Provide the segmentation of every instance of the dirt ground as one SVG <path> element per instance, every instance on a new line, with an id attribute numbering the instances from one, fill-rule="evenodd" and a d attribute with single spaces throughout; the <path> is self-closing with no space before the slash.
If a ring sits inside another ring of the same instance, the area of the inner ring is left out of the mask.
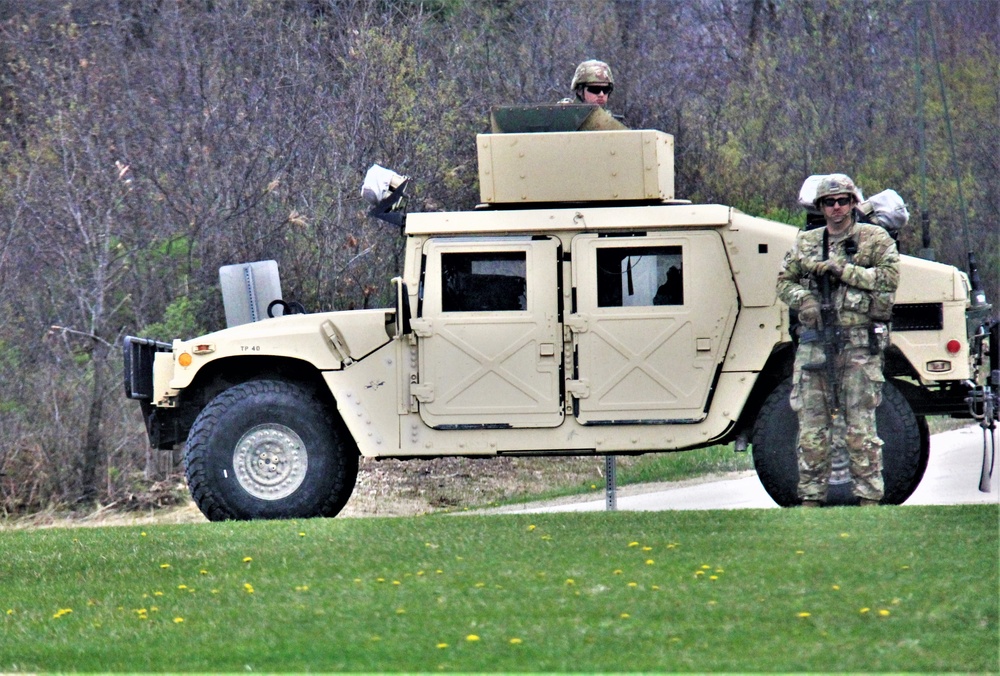
<path id="1" fill-rule="evenodd" d="M 442 511 L 461 511 L 489 506 L 497 500 L 534 495 L 557 486 L 594 486 L 595 491 L 603 488 L 604 456 L 596 457 L 437 458 L 426 460 L 378 460 L 362 458 L 355 490 L 341 517 L 376 517 L 409 516 Z M 207 522 L 190 498 L 182 476 L 176 475 L 151 487 L 148 494 L 133 496 L 128 506 L 106 505 L 87 513 L 68 513 L 50 510 L 24 517 L 0 519 L 0 530 L 30 528 L 191 523 Z"/>

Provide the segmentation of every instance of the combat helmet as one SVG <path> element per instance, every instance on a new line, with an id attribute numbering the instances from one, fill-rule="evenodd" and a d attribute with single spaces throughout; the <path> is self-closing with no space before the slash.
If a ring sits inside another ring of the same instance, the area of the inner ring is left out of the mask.
<path id="1" fill-rule="evenodd" d="M 606 63 L 599 60 L 587 60 L 578 65 L 571 82 L 570 89 L 576 91 L 577 87 L 595 84 L 608 85 L 613 89 L 614 85 L 614 79 L 610 66 Z"/>
<path id="2" fill-rule="evenodd" d="M 829 174 L 820 180 L 817 187 L 814 204 L 818 206 L 820 201 L 825 197 L 832 195 L 843 194 L 851 194 L 859 204 L 864 200 L 863 194 L 850 177 L 844 174 Z"/>

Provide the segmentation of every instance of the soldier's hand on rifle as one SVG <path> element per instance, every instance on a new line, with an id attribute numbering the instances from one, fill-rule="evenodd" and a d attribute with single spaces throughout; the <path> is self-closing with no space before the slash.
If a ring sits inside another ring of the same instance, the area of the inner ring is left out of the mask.
<path id="1" fill-rule="evenodd" d="M 829 273 L 833 278 L 838 279 L 842 277 L 844 270 L 844 265 L 835 259 L 828 259 L 817 263 L 812 271 L 816 276 L 820 276 L 824 274 Z"/>
<path id="2" fill-rule="evenodd" d="M 810 296 L 803 301 L 800 306 L 798 312 L 798 317 L 801 324 L 808 328 L 816 328 L 821 314 L 820 303 L 814 298 Z"/>

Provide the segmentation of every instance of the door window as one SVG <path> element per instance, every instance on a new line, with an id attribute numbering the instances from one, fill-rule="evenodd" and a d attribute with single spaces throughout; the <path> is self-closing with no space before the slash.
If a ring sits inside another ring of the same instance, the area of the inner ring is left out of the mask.
<path id="1" fill-rule="evenodd" d="M 607 248 L 598 249 L 596 253 L 598 307 L 632 307 L 662 305 L 684 305 L 682 248 L 678 246 L 637 246 L 635 247 Z"/>
<path id="2" fill-rule="evenodd" d="M 442 311 L 447 312 L 511 311 L 527 311 L 526 283 L 527 279 L 526 252 L 477 252 L 443 253 L 441 257 Z"/>

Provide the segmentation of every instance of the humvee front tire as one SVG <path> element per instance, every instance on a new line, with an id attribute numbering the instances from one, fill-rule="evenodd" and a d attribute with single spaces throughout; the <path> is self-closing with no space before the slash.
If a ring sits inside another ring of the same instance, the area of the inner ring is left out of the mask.
<path id="1" fill-rule="evenodd" d="M 886 492 L 881 504 L 902 504 L 918 486 L 925 470 L 929 453 L 929 434 L 925 418 L 916 416 L 902 393 L 890 382 L 885 382 L 882 401 L 876 412 L 876 424 L 883 443 L 883 475 Z M 797 457 L 798 420 L 789 403 L 791 384 L 790 377 L 777 386 L 768 396 L 758 415 L 751 437 L 753 458 L 758 477 L 768 494 L 779 505 L 785 507 L 796 506 L 800 502 L 797 495 L 798 472 Z M 851 490 L 852 484 L 844 459 L 835 459 L 826 505 L 852 505 L 858 502 Z"/>
<path id="2" fill-rule="evenodd" d="M 274 380 L 258 380 L 237 385 L 219 394 L 202 410 L 191 429 L 185 452 L 185 471 L 191 494 L 200 509 L 210 521 L 234 520 L 333 517 L 344 507 L 354 487 L 358 468 L 358 450 L 334 413 L 307 390 L 293 383 Z"/>

